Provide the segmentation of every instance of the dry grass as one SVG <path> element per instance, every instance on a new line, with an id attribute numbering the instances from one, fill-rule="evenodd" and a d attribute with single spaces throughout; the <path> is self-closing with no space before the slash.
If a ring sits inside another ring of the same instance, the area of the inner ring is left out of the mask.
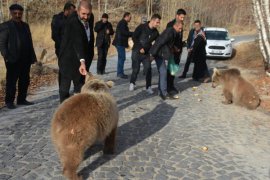
<path id="1" fill-rule="evenodd" d="M 234 66 L 242 70 L 241 71 L 241 72 L 245 78 L 249 80 L 253 84 L 260 96 L 262 100 L 261 107 L 266 110 L 270 112 L 270 78 L 265 75 L 263 59 L 257 42 L 252 42 L 248 43 L 244 43 L 236 47 L 236 56 L 229 62 L 230 66 Z"/>
<path id="2" fill-rule="evenodd" d="M 29 91 L 28 89 L 29 94 L 34 93 L 36 89 L 42 86 L 48 86 L 56 83 L 57 78 L 58 74 L 57 71 L 46 66 L 41 66 L 41 68 L 39 64 L 37 68 L 36 65 L 34 66 L 33 66 L 30 74 L 31 76 L 30 80 Z M 2 86 L 0 89 L 0 107 L 1 109 L 4 105 L 5 87 Z M 0 81 L 1 82 L 0 84 L 2 84 L 3 80 Z M 36 70 L 37 69 L 39 70 Z"/>
<path id="3" fill-rule="evenodd" d="M 261 53 L 257 42 L 251 42 L 249 43 L 243 43 L 237 46 L 236 49 L 236 54 L 235 56 L 230 63 L 233 64 L 237 65 L 243 68 L 248 69 L 263 71 L 264 70 L 263 63 L 263 58 Z"/>
<path id="4" fill-rule="evenodd" d="M 51 38 L 51 33 L 50 22 L 45 22 L 47 23 L 39 24 L 31 24 L 30 27 L 34 44 L 35 46 L 39 45 L 46 48 L 53 47 L 53 43 L 54 44 Z"/>
<path id="5" fill-rule="evenodd" d="M 0 61 L 0 80 L 1 82 L 4 78 L 5 79 L 6 74 L 6 70 L 3 58 L 1 56 Z M 0 82 L 0 89 L 2 88 L 1 85 L 2 86 Z"/>
<path id="6" fill-rule="evenodd" d="M 252 35 L 257 34 L 257 29 L 255 25 L 254 27 L 254 23 L 252 27 L 245 26 L 233 25 L 229 27 L 228 26 L 228 30 L 230 34 L 230 35 L 234 36 L 245 35 Z"/>

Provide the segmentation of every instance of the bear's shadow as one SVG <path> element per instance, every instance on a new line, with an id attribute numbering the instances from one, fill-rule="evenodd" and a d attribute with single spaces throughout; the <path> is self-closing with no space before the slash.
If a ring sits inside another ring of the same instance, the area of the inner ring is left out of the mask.
<path id="1" fill-rule="evenodd" d="M 175 112 L 176 108 L 164 102 L 158 105 L 151 111 L 147 113 L 140 117 L 134 119 L 118 127 L 117 134 L 115 153 L 114 155 L 104 155 L 99 157 L 90 164 L 82 169 L 79 174 L 83 176 L 83 179 L 87 179 L 92 171 L 93 171 L 105 163 L 113 159 L 118 155 L 125 151 L 131 147 L 143 141 L 147 138 L 151 136 L 159 131 L 166 126 L 172 117 Z M 87 150 L 85 154 L 85 159 L 86 159 L 93 154 L 97 153 L 97 152 L 101 151 L 103 146 L 99 144 L 92 147 Z"/>

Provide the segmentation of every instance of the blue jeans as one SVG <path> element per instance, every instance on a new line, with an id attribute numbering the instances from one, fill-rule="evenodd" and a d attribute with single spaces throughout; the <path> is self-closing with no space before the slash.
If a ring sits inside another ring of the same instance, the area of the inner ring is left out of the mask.
<path id="1" fill-rule="evenodd" d="M 124 75 L 124 63 L 126 59 L 126 55 L 125 48 L 124 46 L 116 46 L 118 54 L 118 60 L 117 71 L 117 75 Z"/>
<path id="2" fill-rule="evenodd" d="M 161 58 L 157 58 L 155 59 L 157 67 L 159 74 L 159 81 L 158 88 L 160 93 L 165 96 L 167 95 L 167 67 L 165 62 L 166 61 Z"/>

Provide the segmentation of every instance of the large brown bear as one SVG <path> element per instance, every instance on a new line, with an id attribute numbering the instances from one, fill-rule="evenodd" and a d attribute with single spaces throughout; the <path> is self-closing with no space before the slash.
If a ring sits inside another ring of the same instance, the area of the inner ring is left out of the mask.
<path id="1" fill-rule="evenodd" d="M 118 111 L 116 102 L 113 96 L 110 94 L 109 89 L 113 86 L 113 82 L 104 82 L 103 80 L 97 79 L 90 74 L 88 74 L 86 78 L 86 82 L 80 93 L 71 97 L 63 102 L 56 111 L 52 120 L 51 133 L 52 139 L 60 158 L 61 163 L 63 167 L 63 175 L 70 180 L 83 179 L 77 175 L 76 170 L 83 159 L 84 151 L 97 141 L 101 141 L 105 140 L 103 152 L 106 154 L 110 154 L 114 152 L 115 141 L 118 119 Z"/>
<path id="2" fill-rule="evenodd" d="M 212 78 L 212 87 L 215 87 L 214 88 L 219 85 L 223 85 L 223 93 L 225 97 L 225 101 L 222 102 L 225 104 L 229 104 L 233 103 L 247 108 L 250 109 L 256 109 L 260 104 L 260 100 L 259 96 L 252 85 L 243 78 L 242 79 L 241 74 L 239 70 L 234 68 L 233 69 L 219 70 L 215 68 L 214 71 Z"/>

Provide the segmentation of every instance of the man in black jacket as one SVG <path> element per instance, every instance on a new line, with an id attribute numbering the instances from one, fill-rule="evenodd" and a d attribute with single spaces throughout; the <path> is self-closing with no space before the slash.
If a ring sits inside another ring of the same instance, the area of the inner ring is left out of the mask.
<path id="1" fill-rule="evenodd" d="M 53 16 L 51 24 L 51 33 L 52 38 L 55 43 L 55 53 L 58 59 L 59 59 L 59 55 L 60 47 L 62 39 L 64 28 L 65 22 L 70 15 L 74 12 L 76 8 L 75 5 L 69 2 L 67 3 L 66 3 L 64 7 L 64 11 L 60 13 Z M 58 82 L 60 86 L 60 81 L 61 77 L 60 70 L 58 73 Z"/>
<path id="2" fill-rule="evenodd" d="M 114 31 L 110 22 L 108 22 L 108 14 L 105 13 L 102 15 L 102 19 L 95 24 L 95 28 L 94 29 L 96 33 L 97 31 L 96 44 L 98 52 L 97 72 L 97 74 L 101 74 L 101 75 L 105 73 L 105 69 L 107 60 L 107 56 L 108 50 L 110 46 L 111 42 L 111 38 L 110 36 L 114 34 Z"/>
<path id="3" fill-rule="evenodd" d="M 183 31 L 179 32 L 181 33 L 178 33 L 176 38 L 174 48 L 175 46 L 174 57 L 175 63 L 179 65 L 182 51 L 183 45 Z M 168 70 L 167 77 L 167 81 L 168 85 L 167 90 L 168 88 L 168 93 L 173 95 L 178 93 L 178 90 L 175 88 L 174 83 L 175 76 L 171 75 L 169 71 Z M 175 19 L 170 22 L 167 24 L 167 28 L 170 27 L 172 27 L 175 23 L 177 21 L 184 23 L 183 22 L 186 15 L 186 11 L 183 9 L 178 9 L 176 13 Z"/>
<path id="4" fill-rule="evenodd" d="M 157 66 L 159 73 L 159 93 L 160 97 L 164 100 L 170 98 L 174 99 L 178 99 L 179 97 L 175 94 L 169 94 L 168 96 L 167 87 L 167 72 L 166 61 L 167 61 L 174 55 L 175 49 L 175 41 L 177 37 L 177 34 L 181 32 L 183 28 L 183 26 L 182 22 L 178 21 L 177 20 L 173 26 L 174 27 L 170 27 L 164 30 L 160 36 L 159 36 L 150 50 L 150 55 L 154 57 L 156 61 Z"/>
<path id="5" fill-rule="evenodd" d="M 77 12 L 74 12 L 67 20 L 65 26 L 63 38 L 62 43 L 60 48 L 59 61 L 59 68 L 61 75 L 61 80 L 59 92 L 60 94 L 60 102 L 62 102 L 69 97 L 69 93 L 71 82 L 73 80 L 74 88 L 74 92 L 76 93 L 80 92 L 81 87 L 83 83 L 82 76 L 85 76 L 90 66 L 92 60 L 91 49 L 91 45 L 93 40 L 91 36 L 91 33 L 89 21 L 92 11 L 92 6 L 87 0 L 83 0 L 79 3 Z"/>
<path id="6" fill-rule="evenodd" d="M 130 85 L 129 90 L 133 92 L 136 82 L 137 76 L 140 70 L 140 64 L 143 63 L 144 67 L 144 71 L 146 75 L 146 89 L 149 94 L 153 94 L 153 92 L 151 86 L 151 81 L 152 75 L 151 68 L 151 64 L 149 51 L 152 46 L 152 42 L 154 42 L 158 36 L 159 34 L 158 30 L 157 29 L 160 24 L 161 17 L 157 14 L 154 14 L 151 18 L 150 22 L 147 22 L 138 26 L 135 30 L 132 37 L 134 44 L 132 51 L 132 73 L 130 81 Z"/>
<path id="7" fill-rule="evenodd" d="M 127 13 L 124 13 L 123 19 L 120 21 L 119 22 L 116 29 L 116 33 L 115 37 L 113 41 L 113 45 L 117 48 L 118 56 L 118 57 L 117 76 L 121 78 L 126 79 L 128 78 L 128 76 L 124 74 L 124 63 L 126 59 L 126 55 L 125 48 L 129 47 L 128 46 L 128 39 L 130 36 L 131 38 L 133 33 L 129 31 L 128 23 L 131 21 L 131 15 L 129 12 L 125 12 Z"/>
<path id="8" fill-rule="evenodd" d="M 69 2 L 67 3 L 66 3 L 64 7 L 64 11 L 59 13 L 59 14 L 54 15 L 52 19 L 51 26 L 52 38 L 55 43 L 55 52 L 57 56 L 58 59 L 59 57 L 59 55 L 60 47 L 62 39 L 64 27 L 65 22 L 69 15 L 70 15 L 74 12 L 76 8 L 75 5 Z"/>
<path id="9" fill-rule="evenodd" d="M 188 52 L 187 59 L 185 65 L 184 70 L 181 76 L 178 77 L 181 78 L 186 78 L 186 75 L 189 69 L 190 63 L 191 65 L 192 57 L 192 51 L 194 43 L 194 40 L 196 36 L 197 32 L 201 32 L 199 31 L 204 29 L 203 28 L 201 24 L 201 21 L 199 20 L 195 20 L 194 23 L 194 28 L 191 29 L 188 36 L 187 43 L 187 48 Z"/>
<path id="10" fill-rule="evenodd" d="M 30 80 L 30 69 L 31 65 L 37 61 L 33 46 L 31 34 L 30 29 L 28 24 L 22 21 L 23 11 L 23 7 L 17 4 L 12 4 L 9 8 L 12 18 L 10 21 L 5 22 L 0 25 L 0 49 L 1 53 L 4 58 L 7 71 L 6 72 L 6 92 L 5 101 L 7 108 L 12 109 L 17 108 L 14 104 L 15 97 L 16 91 L 16 85 L 18 80 L 18 88 L 17 105 L 31 105 L 34 104 L 26 100 L 27 93 Z"/>

